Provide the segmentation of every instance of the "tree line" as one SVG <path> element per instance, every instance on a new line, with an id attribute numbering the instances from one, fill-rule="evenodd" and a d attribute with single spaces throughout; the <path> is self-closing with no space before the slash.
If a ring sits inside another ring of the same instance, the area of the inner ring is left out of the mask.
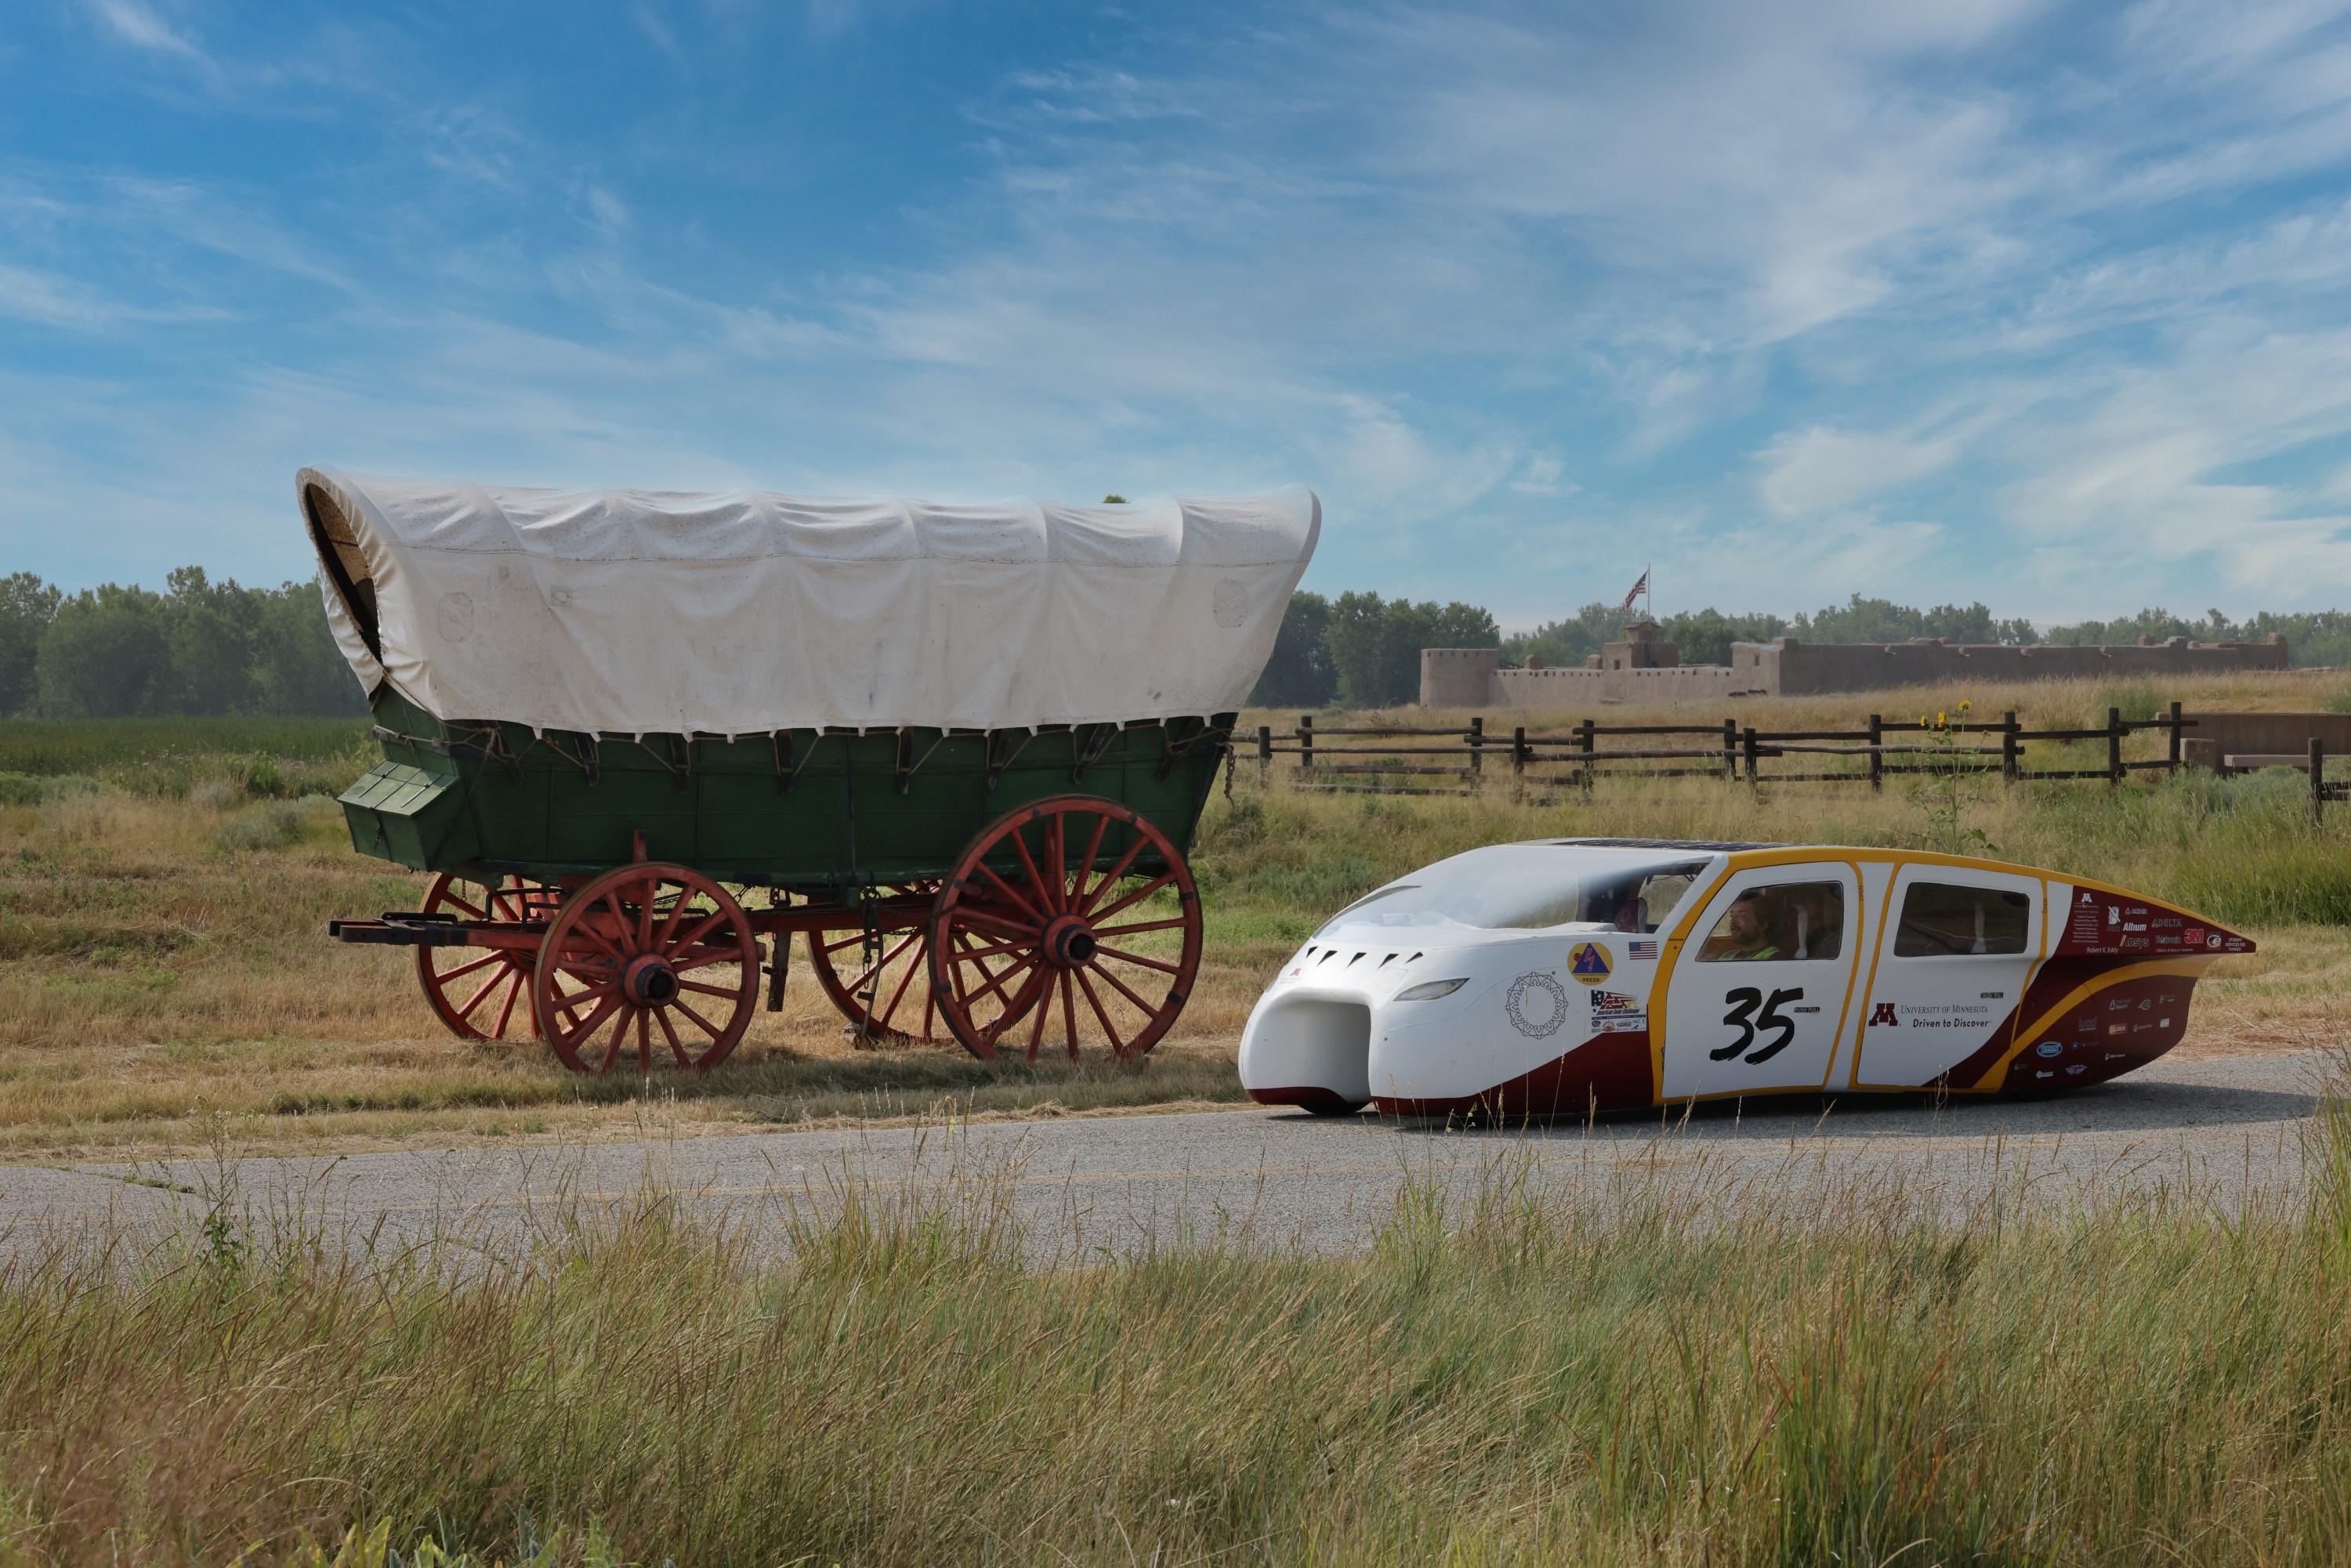
<path id="1" fill-rule="evenodd" d="M 108 717 L 184 715 L 353 716 L 365 712 L 364 699 L 333 641 L 315 582 L 247 588 L 190 565 L 169 572 L 163 592 L 111 583 L 69 594 L 28 571 L 0 578 L 0 716 Z M 1251 703 L 1272 707 L 1390 706 L 1416 701 L 1423 647 L 1499 647 L 1507 663 L 1577 666 L 1622 632 L 1617 606 L 1595 601 L 1563 618 L 1505 637 L 1489 611 L 1466 603 L 1387 599 L 1371 591 L 1325 595 L 1295 593 Z M 1855 594 L 1845 603 L 1785 618 L 1768 613 L 1727 614 L 1709 608 L 1661 617 L 1660 630 L 1686 663 L 1727 664 L 1731 643 L 1792 634 L 1811 642 L 1877 643 L 1925 637 L 1988 643 L 2134 644 L 2143 636 L 2256 642 L 2283 632 L 2296 666 L 2351 664 L 2351 612 L 2260 613 L 2240 623 L 2213 610 L 2193 621 L 2154 607 L 2126 618 L 2037 628 L 2026 619 L 1998 619 L 1981 603 L 1917 608 Z"/>
<path id="2" fill-rule="evenodd" d="M 293 580 L 275 588 L 244 587 L 233 580 L 213 580 L 202 568 L 188 566 L 169 572 L 164 592 L 110 583 L 68 594 L 29 571 L 0 578 L 0 716 L 93 718 L 191 715 L 354 716 L 366 712 L 362 693 L 333 641 L 317 583 Z"/>
<path id="3" fill-rule="evenodd" d="M 1377 594 L 1348 593 L 1331 600 L 1301 591 L 1290 601 L 1272 658 L 1251 696 L 1256 706 L 1312 708 L 1334 703 L 1348 707 L 1392 706 L 1418 700 L 1418 651 L 1424 647 L 1499 647 L 1507 664 L 1577 666 L 1623 633 L 1625 617 L 1616 604 L 1594 601 L 1562 619 L 1504 637 L 1489 612 L 1466 604 L 1383 601 Z M 2201 642 L 2262 642 L 2273 632 L 2286 635 L 2294 666 L 2351 664 L 2351 613 L 2335 611 L 2286 614 L 2262 612 L 2236 622 L 2216 609 L 2193 621 L 2156 606 L 2127 617 L 2039 628 L 2027 619 L 1999 619 L 1981 602 L 1922 609 L 1855 594 L 1844 603 L 1787 618 L 1770 613 L 1726 614 L 1710 607 L 1658 618 L 1660 632 L 1686 664 L 1728 664 L 1734 642 L 1764 642 L 1785 634 L 1819 643 L 1886 643 L 1928 636 L 1970 643 L 2093 645 L 2136 645 L 2141 637 L 2187 636 Z"/>

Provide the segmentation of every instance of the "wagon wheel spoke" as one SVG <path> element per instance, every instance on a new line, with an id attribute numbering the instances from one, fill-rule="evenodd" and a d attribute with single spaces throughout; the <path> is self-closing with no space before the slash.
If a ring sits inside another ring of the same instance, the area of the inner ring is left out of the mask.
<path id="1" fill-rule="evenodd" d="M 439 978 L 444 983 L 472 973 L 490 965 L 499 963 L 503 960 L 503 954 L 493 952 L 486 956 L 463 963 L 453 968 L 440 972 Z"/>
<path id="2" fill-rule="evenodd" d="M 1164 920 L 1112 926 L 1096 925 L 1092 933 L 1098 937 L 1147 933 L 1155 931 L 1183 928 L 1187 923 L 1180 917 Z"/>
<path id="3" fill-rule="evenodd" d="M 1052 986 L 1050 977 L 1041 975 L 1037 977 L 1043 981 L 1042 995 L 1032 995 L 1031 1005 L 1034 1010 L 1034 1019 L 1026 1047 L 1026 1059 L 1032 1062 L 1037 1059 L 1044 1033 L 1050 1017 L 1052 999 Z M 1038 988 L 1033 981 L 1029 986 L 1024 987 L 1024 994 L 1034 993 Z"/>
<path id="4" fill-rule="evenodd" d="M 1178 966 L 1102 945 L 1095 949 L 1100 956 L 1111 957 L 1172 975 L 1179 972 Z"/>
<path id="5" fill-rule="evenodd" d="M 1094 988 L 1085 968 L 1081 968 L 1073 972 L 1085 994 L 1090 1007 L 1116 1054 L 1124 1054 L 1125 1047 Z M 1073 1028 L 1071 1047 L 1071 1056 L 1076 1056 L 1077 1047 Z"/>
<path id="6" fill-rule="evenodd" d="M 991 868 L 983 863 L 975 868 L 979 874 L 987 878 L 1009 901 L 1039 926 L 1044 925 L 1047 917 L 1040 914 Z M 1025 846 L 1022 852 L 1025 859 Z"/>
<path id="7" fill-rule="evenodd" d="M 1009 837 L 1009 842 L 1016 852 L 1023 871 L 1028 877 L 1030 890 L 1036 896 L 1036 905 L 1042 910 L 1047 917 L 1059 910 L 1058 892 L 1041 873 L 1028 846 L 1025 834 L 1016 831 Z M 1047 830 L 1050 837 L 1050 824 Z"/>
<path id="8" fill-rule="evenodd" d="M 1093 919 L 1103 920 L 1123 911 L 1175 882 L 1174 873 L 1165 873 L 1140 888 L 1124 894 L 1114 904 L 1098 911 L 1092 912 Z"/>
<path id="9" fill-rule="evenodd" d="M 699 923 L 681 939 L 659 945 L 658 950 L 667 954 L 674 954 L 683 950 L 691 950 L 699 945 L 705 936 L 726 918 L 723 911 L 713 914 Z"/>
<path id="10" fill-rule="evenodd" d="M 1143 849 L 1145 841 L 1139 833 L 1109 873 L 1080 901 L 1078 911 L 1102 919 L 1102 914 L 1093 909 L 1093 904 L 1102 893 L 1125 875 Z"/>
<path id="11" fill-rule="evenodd" d="M 501 926 L 521 936 L 537 887 L 516 877 L 494 885 L 463 884 L 450 873 L 434 878 L 422 905 L 428 915 L 455 916 L 489 932 L 462 946 L 416 947 L 413 960 L 426 1000 L 444 1026 L 459 1038 L 477 1041 L 503 1040 L 513 1025 L 516 1010 L 510 1004 L 527 985 L 535 961 L 530 950 L 504 946 L 476 946 L 473 943 L 492 941 Z M 489 971 L 483 980 L 461 986 L 465 977 Z M 496 1007 L 486 1005 L 502 987 L 505 993 Z"/>
<path id="12" fill-rule="evenodd" d="M 523 992 L 526 972 L 521 967 L 510 965 L 506 993 L 496 1026 L 492 1032 L 494 1038 L 503 1038 L 506 1032 L 518 998 Z"/>
<path id="13" fill-rule="evenodd" d="M 1071 971 L 1063 970 L 1059 977 L 1060 992 L 1066 1033 L 1067 1053 L 1072 1061 L 1076 1060 L 1079 1053 L 1079 1035 L 1074 1007 Z"/>
<path id="14" fill-rule="evenodd" d="M 1111 820 L 1107 814 L 1096 813 L 1093 829 L 1084 856 L 1078 863 L 1072 887 L 1075 906 L 1081 909 L 1084 907 L 1086 890 L 1085 884 L 1098 860 L 1102 844 Z"/>
<path id="15" fill-rule="evenodd" d="M 474 992 L 470 998 L 459 1009 L 458 1017 L 470 1020 L 472 1015 L 499 984 L 503 977 L 499 975 L 492 975 Z"/>
<path id="16" fill-rule="evenodd" d="M 1106 982 L 1115 988 L 1134 1006 L 1147 1014 L 1155 1010 L 1154 1005 L 1136 993 L 1107 967 L 1096 964 L 1088 967 L 1092 972 L 1099 974 Z M 1166 966 L 1153 966 L 1156 967 L 1174 967 Z"/>
<path id="17" fill-rule="evenodd" d="M 1057 815 L 1047 820 L 1047 870 L 1050 877 L 1041 887 L 1056 911 L 1065 911 L 1068 906 L 1068 863 L 1062 818 Z"/>
<path id="18" fill-rule="evenodd" d="M 965 907 L 958 910 L 960 926 L 967 928 L 987 929 L 998 935 L 1025 943 L 1034 943 L 1042 933 L 1042 924 L 1034 922 L 1022 923 L 994 913 L 987 909 Z"/>
<path id="19" fill-rule="evenodd" d="M 717 1039 L 720 1027 L 694 1010 L 694 1007 L 684 1001 L 673 1001 L 673 1008 L 695 1022 L 695 1028 L 701 1028 L 701 1031 L 712 1039 Z"/>
<path id="20" fill-rule="evenodd" d="M 964 998 L 967 1006 L 984 1001 L 993 995 L 1004 994 L 1001 989 L 1008 981 L 1036 966 L 1037 960 L 1029 959 L 1013 967 L 1003 974 L 991 979 L 987 985 L 967 994 Z"/>

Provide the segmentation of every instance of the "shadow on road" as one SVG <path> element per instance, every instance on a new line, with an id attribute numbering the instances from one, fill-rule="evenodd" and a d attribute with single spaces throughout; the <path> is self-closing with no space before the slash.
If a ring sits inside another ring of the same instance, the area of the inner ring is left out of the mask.
<path id="1" fill-rule="evenodd" d="M 2316 1085 L 2306 1091 L 2152 1080 L 2125 1080 L 2034 1100 L 1881 1095 L 1779 1095 L 1543 1122 L 1470 1123 L 1433 1119 L 1401 1119 L 1381 1123 L 1409 1137 L 1470 1134 L 1567 1140 L 1594 1132 L 1614 1133 L 1664 1127 L 1701 1141 L 1981 1136 L 2030 1136 L 2068 1132 L 2148 1132 L 2273 1126 L 2310 1117 L 2317 1103 Z M 1304 1124 L 1322 1120 L 1301 1114 L 1276 1117 Z"/>

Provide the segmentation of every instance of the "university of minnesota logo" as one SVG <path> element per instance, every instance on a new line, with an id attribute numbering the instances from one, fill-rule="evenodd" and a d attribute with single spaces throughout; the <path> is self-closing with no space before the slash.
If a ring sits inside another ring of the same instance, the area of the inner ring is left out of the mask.
<path id="1" fill-rule="evenodd" d="M 1880 1001 L 1876 1004 L 1869 1021 L 1871 1027 L 1886 1026 L 1889 1027 L 1897 1026 L 1896 1005 L 1891 1001 Z"/>
<path id="2" fill-rule="evenodd" d="M 1573 947 L 1569 956 L 1570 973 L 1581 983 L 1587 986 L 1596 986 L 1605 982 L 1612 973 L 1611 961 L 1605 949 L 1592 942 L 1581 942 Z"/>

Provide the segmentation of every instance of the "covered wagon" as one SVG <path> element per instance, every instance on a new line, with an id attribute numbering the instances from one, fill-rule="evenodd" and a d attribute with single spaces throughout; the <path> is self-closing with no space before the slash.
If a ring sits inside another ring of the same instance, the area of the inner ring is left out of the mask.
<path id="1" fill-rule="evenodd" d="M 494 487 L 304 471 L 296 483 L 337 642 L 367 691 L 383 759 L 340 799 L 357 850 L 434 876 L 418 909 L 331 923 L 340 940 L 412 946 L 427 1002 L 459 1036 L 496 1040 L 535 1030 L 572 1069 L 716 1065 L 736 1046 L 760 999 L 778 1005 L 792 934 L 805 934 L 813 978 L 868 1039 L 951 1038 L 978 1056 L 1147 1052 L 1183 1009 L 1201 956 L 1200 906 L 1186 858 L 1242 702 L 1260 672 L 1320 529 L 1320 502 L 1301 487 L 1239 500 L 1165 499 L 1095 507 Z"/>

